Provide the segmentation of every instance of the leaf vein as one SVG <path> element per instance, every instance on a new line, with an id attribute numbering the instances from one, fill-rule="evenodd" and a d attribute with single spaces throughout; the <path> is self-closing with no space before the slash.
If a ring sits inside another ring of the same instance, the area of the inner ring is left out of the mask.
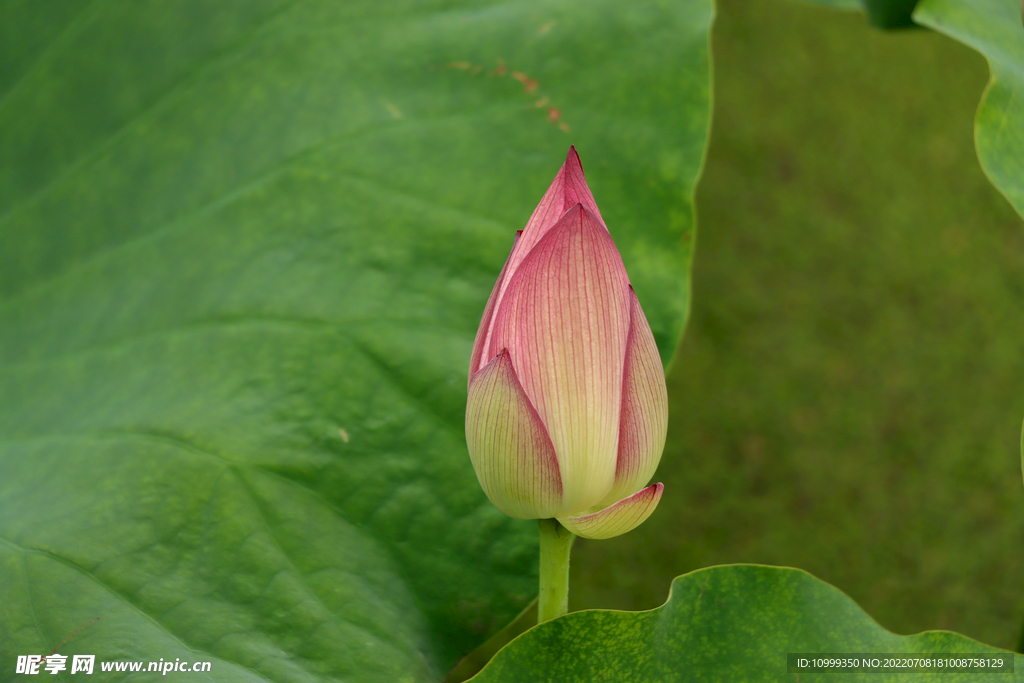
<path id="1" fill-rule="evenodd" d="M 5 537 L 0 537 L 0 540 L 22 554 L 23 561 L 28 554 L 35 554 L 55 562 L 83 576 L 151 623 L 159 630 L 171 638 L 184 648 L 193 653 L 197 653 L 235 665 L 250 672 L 268 683 L 274 683 L 259 673 L 238 662 L 220 657 L 201 649 L 193 647 L 188 644 L 114 587 L 100 579 L 92 573 L 75 563 L 52 552 L 23 546 Z"/>

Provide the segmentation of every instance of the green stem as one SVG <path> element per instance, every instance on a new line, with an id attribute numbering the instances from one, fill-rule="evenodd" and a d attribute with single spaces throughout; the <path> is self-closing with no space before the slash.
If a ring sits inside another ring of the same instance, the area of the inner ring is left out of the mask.
<path id="1" fill-rule="evenodd" d="M 538 608 L 538 624 L 567 613 L 568 607 L 569 562 L 571 547 L 575 536 L 554 519 L 539 519 L 540 535 L 540 584 Z"/>

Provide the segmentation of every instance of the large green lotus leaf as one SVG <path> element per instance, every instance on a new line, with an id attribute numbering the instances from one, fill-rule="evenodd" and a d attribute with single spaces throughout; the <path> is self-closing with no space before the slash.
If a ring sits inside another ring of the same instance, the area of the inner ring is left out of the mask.
<path id="1" fill-rule="evenodd" d="M 922 0 L 913 17 L 917 22 L 952 37 L 981 53 L 989 61 L 991 77 L 977 113 L 975 124 L 975 138 L 981 165 L 993 183 L 1008 199 L 1020 214 L 1024 216 L 1024 26 L 1021 15 L 1022 7 L 1016 0 L 973 0 L 966 2 L 951 0 Z"/>
<path id="2" fill-rule="evenodd" d="M 114 2 L 4 0 L 0 5 L 0 661 L 6 681 L 19 654 L 48 654 L 70 635 L 60 654 L 95 654 L 99 660 L 209 660 L 213 671 L 201 680 L 378 681 L 436 680 L 530 601 L 536 590 L 536 524 L 502 517 L 483 496 L 466 455 L 463 427 L 467 363 L 479 316 L 512 242 L 574 142 L 667 361 L 678 340 L 687 310 L 693 186 L 703 154 L 709 113 L 708 0 L 465 2 L 290 0 Z"/>
<path id="3" fill-rule="evenodd" d="M 949 632 L 933 631 L 910 636 L 899 636 L 883 629 L 842 592 L 800 570 L 756 565 L 728 565 L 699 570 L 675 579 L 666 605 L 643 613 L 591 610 L 569 614 L 530 630 L 504 648 L 474 679 L 474 683 L 518 683 L 536 681 L 626 683 L 776 681 L 781 683 L 868 680 L 875 682 L 924 683 L 962 681 L 1024 680 L 1024 658 Z M 786 673 L 788 653 L 905 654 L 980 654 L 1014 658 L 1014 673 L 928 673 L 905 670 L 873 673 Z"/>

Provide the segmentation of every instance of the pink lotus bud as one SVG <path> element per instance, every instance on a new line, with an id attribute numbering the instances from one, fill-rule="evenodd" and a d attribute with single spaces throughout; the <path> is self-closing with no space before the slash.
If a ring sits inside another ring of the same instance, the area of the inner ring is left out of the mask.
<path id="1" fill-rule="evenodd" d="M 631 286 L 623 262 L 593 199 L 574 148 L 570 148 L 566 161 L 523 230 L 518 233 L 511 252 L 486 305 L 471 356 L 466 426 L 468 449 L 481 486 L 497 508 L 515 518 L 556 518 L 573 533 L 590 538 L 607 538 L 627 532 L 647 519 L 661 498 L 662 483 L 643 488 L 657 469 L 666 437 L 668 413 L 664 373 L 652 332 Z"/>

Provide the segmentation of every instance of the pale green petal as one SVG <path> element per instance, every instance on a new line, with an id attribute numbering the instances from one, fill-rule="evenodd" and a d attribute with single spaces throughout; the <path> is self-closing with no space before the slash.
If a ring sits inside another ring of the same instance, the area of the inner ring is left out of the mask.
<path id="1" fill-rule="evenodd" d="M 550 518 L 559 513 L 562 499 L 561 478 L 555 452 L 543 423 L 522 388 L 508 352 L 503 351 L 473 376 L 470 382 L 466 418 L 466 435 L 469 454 L 482 488 L 496 507 L 509 516 L 522 519 Z"/>
<path id="2" fill-rule="evenodd" d="M 637 527 L 649 517 L 659 502 L 664 488 L 660 482 L 637 492 L 598 512 L 583 516 L 567 518 L 559 518 L 559 522 L 571 532 L 581 537 L 593 539 L 606 539 L 623 534 Z"/>
<path id="3" fill-rule="evenodd" d="M 668 423 L 668 399 L 664 371 L 653 335 L 635 293 L 630 289 L 632 305 L 630 329 L 626 353 L 615 485 L 600 503 L 601 507 L 609 505 L 646 485 L 654 475 L 663 453 Z"/>

